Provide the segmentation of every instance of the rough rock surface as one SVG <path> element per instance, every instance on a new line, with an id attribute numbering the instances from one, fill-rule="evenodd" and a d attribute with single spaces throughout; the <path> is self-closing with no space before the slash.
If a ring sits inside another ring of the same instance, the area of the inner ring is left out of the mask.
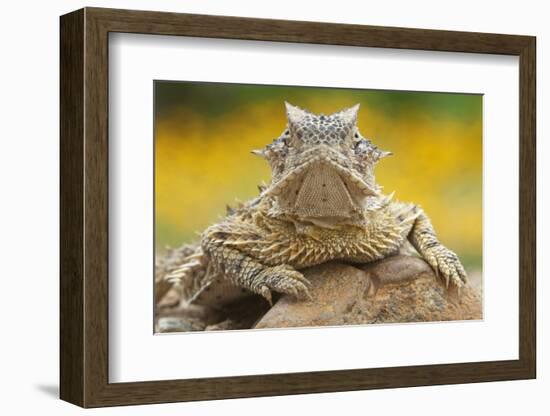
<path id="1" fill-rule="evenodd" d="M 157 331 L 162 332 L 176 332 L 262 328 L 307 327 L 387 323 L 398 323 L 482 319 L 481 285 L 474 278 L 472 284 L 462 289 L 459 297 L 455 290 L 447 291 L 425 261 L 417 257 L 401 255 L 385 259 L 368 265 L 354 266 L 336 262 L 332 262 L 306 269 L 303 274 L 311 281 L 312 301 L 297 301 L 289 296 L 274 297 L 274 305 L 270 308 L 263 298 L 252 296 L 221 311 L 206 310 L 200 307 L 180 306 L 177 291 L 172 290 L 157 304 L 158 312 Z"/>
<path id="2" fill-rule="evenodd" d="M 304 327 L 334 325 L 416 322 L 482 319 L 482 305 L 479 290 L 471 286 L 462 289 L 459 297 L 456 291 L 447 292 L 424 260 L 409 256 L 395 256 L 372 264 L 356 267 L 339 263 L 329 263 L 308 269 L 304 273 L 312 283 L 311 291 L 313 299 L 309 302 L 300 302 L 284 295 L 262 318 L 254 328 Z"/>

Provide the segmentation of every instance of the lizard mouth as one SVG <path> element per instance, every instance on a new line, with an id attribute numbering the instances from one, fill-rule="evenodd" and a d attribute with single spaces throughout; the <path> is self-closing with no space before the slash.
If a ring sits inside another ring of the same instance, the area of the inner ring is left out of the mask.
<path id="1" fill-rule="evenodd" d="M 366 198 L 373 196 L 378 196 L 378 192 L 367 185 L 361 178 L 328 157 L 316 157 L 291 172 L 273 186 L 267 193 L 277 197 L 280 208 L 287 213 L 295 216 L 300 219 L 335 219 L 350 218 L 362 210 Z"/>

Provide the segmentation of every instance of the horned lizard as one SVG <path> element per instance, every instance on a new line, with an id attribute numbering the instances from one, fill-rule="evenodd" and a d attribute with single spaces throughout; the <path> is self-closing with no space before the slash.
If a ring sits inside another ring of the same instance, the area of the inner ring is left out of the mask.
<path id="1" fill-rule="evenodd" d="M 357 124 L 359 105 L 328 115 L 316 115 L 286 102 L 287 125 L 281 135 L 263 149 L 252 152 L 266 159 L 272 170 L 272 181 L 260 190 L 259 196 L 228 212 L 227 217 L 203 231 L 200 241 L 172 251 L 158 270 L 162 278 L 181 287 L 185 300 L 189 303 L 219 308 L 251 294 L 261 295 L 271 303 L 273 292 L 291 295 L 301 300 L 309 298 L 309 282 L 299 270 L 333 260 L 355 263 L 367 263 L 396 254 L 408 242 L 425 259 L 447 286 L 451 283 L 460 289 L 467 281 L 467 275 L 457 255 L 439 242 L 428 217 L 417 204 L 393 201 L 392 195 L 385 195 L 375 181 L 374 169 L 378 162 L 392 153 L 380 149 L 360 133 Z"/>

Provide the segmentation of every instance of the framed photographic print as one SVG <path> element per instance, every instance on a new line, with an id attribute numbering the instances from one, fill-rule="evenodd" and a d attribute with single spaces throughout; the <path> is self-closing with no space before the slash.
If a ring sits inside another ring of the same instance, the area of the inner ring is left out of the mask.
<path id="1" fill-rule="evenodd" d="M 90 8 L 61 16 L 61 398 L 84 407 L 91 407 L 535 378 L 536 372 L 535 293 L 535 37 Z"/>

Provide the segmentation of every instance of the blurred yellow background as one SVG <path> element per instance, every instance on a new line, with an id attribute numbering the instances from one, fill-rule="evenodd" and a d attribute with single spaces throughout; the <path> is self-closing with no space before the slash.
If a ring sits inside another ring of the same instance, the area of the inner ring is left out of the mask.
<path id="1" fill-rule="evenodd" d="M 236 200 L 243 201 L 258 195 L 257 185 L 264 181 L 269 183 L 270 171 L 267 162 L 249 152 L 269 143 L 282 132 L 286 124 L 284 100 L 316 113 L 329 114 L 357 103 L 361 104 L 358 123 L 361 132 L 383 150 L 391 150 L 394 155 L 381 161 L 376 171 L 377 182 L 384 187 L 385 194 L 396 190 L 395 199 L 419 203 L 429 215 L 441 241 L 458 254 L 467 268 L 480 268 L 482 259 L 482 95 L 300 87 L 260 86 L 256 85 L 155 81 L 155 188 L 156 248 L 161 251 L 166 245 L 177 246 L 197 238 L 197 234 L 224 215 L 227 204 L 234 205 Z"/>

